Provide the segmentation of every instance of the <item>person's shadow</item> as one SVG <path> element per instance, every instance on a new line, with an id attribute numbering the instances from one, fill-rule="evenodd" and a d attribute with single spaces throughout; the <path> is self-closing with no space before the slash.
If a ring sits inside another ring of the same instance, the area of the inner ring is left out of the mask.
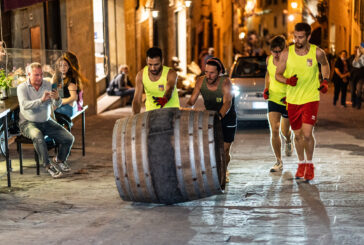
<path id="1" fill-rule="evenodd" d="M 270 173 L 272 180 L 272 184 L 269 191 L 276 192 L 273 205 L 279 207 L 285 207 L 289 206 L 292 201 L 292 195 L 294 187 L 293 178 L 291 171 L 283 171 L 285 172 Z M 290 243 L 291 239 L 289 236 L 281 236 L 281 234 L 287 234 L 291 233 L 292 221 L 291 216 L 292 214 L 289 207 L 289 209 L 282 209 L 282 211 L 277 211 L 277 212 L 285 215 L 280 215 L 279 224 L 272 226 L 272 234 L 278 234 L 281 240 L 278 243 L 283 244 Z"/>
<path id="2" fill-rule="evenodd" d="M 330 220 L 327 214 L 326 209 L 320 198 L 319 190 L 317 189 L 316 185 L 303 181 L 297 181 L 298 189 L 298 193 L 302 199 L 303 213 L 303 217 L 305 224 L 305 236 L 307 244 L 333 244 L 333 239 L 330 224 Z M 307 205 L 307 207 L 304 206 Z"/>

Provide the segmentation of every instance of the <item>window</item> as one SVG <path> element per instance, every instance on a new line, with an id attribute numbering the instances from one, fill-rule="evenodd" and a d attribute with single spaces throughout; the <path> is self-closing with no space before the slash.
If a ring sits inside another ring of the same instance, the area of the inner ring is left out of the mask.
<path id="1" fill-rule="evenodd" d="M 95 48 L 96 78 L 100 78 L 106 75 L 105 68 L 105 49 L 104 28 L 104 15 L 103 0 L 93 0 L 94 22 L 94 36 Z"/>
<path id="2" fill-rule="evenodd" d="M 286 24 L 286 14 L 282 14 L 282 25 L 285 26 Z"/>
<path id="3" fill-rule="evenodd" d="M 277 28 L 277 16 L 274 16 L 274 27 Z"/>

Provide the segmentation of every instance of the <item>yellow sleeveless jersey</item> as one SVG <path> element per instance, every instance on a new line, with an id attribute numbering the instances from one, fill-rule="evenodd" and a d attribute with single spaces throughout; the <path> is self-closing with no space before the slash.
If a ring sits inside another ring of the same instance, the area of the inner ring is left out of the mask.
<path id="1" fill-rule="evenodd" d="M 148 111 L 162 108 L 160 106 L 155 104 L 153 98 L 152 99 L 153 96 L 158 97 L 163 97 L 165 93 L 166 89 L 167 81 L 167 76 L 170 69 L 169 67 L 163 66 L 162 74 L 161 75 L 158 81 L 152 81 L 149 79 L 148 70 L 148 66 L 145 66 L 143 72 L 143 78 L 142 83 L 143 81 L 144 88 L 146 95 L 146 101 L 145 103 L 146 111 Z M 180 107 L 178 93 L 176 86 L 169 101 L 167 103 L 163 108 Z"/>
<path id="2" fill-rule="evenodd" d="M 320 95 L 318 89 L 320 85 L 319 78 L 319 74 L 318 63 L 316 57 L 316 46 L 311 43 L 309 52 L 305 56 L 300 56 L 296 54 L 294 45 L 289 46 L 289 50 L 285 73 L 285 77 L 289 78 L 296 74 L 298 79 L 296 86 L 287 85 L 286 99 L 287 103 L 299 105 L 311 102 L 320 100 Z"/>
<path id="3" fill-rule="evenodd" d="M 280 100 L 286 96 L 286 89 L 287 85 L 279 82 L 275 79 L 276 67 L 273 62 L 273 56 L 271 55 L 268 59 L 268 64 L 267 68 L 269 76 L 269 101 L 271 101 L 284 106 L 284 103 Z"/>

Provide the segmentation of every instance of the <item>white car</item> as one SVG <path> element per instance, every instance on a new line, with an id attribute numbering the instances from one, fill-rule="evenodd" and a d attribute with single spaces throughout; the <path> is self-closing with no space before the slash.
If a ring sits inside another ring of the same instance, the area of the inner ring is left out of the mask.
<path id="1" fill-rule="evenodd" d="M 267 120 L 267 108 L 268 104 L 263 97 L 266 69 L 266 57 L 260 56 L 262 57 L 239 57 L 234 63 L 230 73 L 230 78 L 233 85 L 233 92 L 235 96 L 235 102 L 237 117 L 237 121 L 244 121 Z"/>

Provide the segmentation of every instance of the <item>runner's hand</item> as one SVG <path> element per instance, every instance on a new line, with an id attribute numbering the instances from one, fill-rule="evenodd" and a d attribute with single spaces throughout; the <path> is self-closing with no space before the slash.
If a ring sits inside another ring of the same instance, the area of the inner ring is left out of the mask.
<path id="1" fill-rule="evenodd" d="M 162 109 L 165 105 L 166 103 L 167 105 L 168 99 L 165 97 L 157 97 L 153 96 L 154 103 L 156 103 L 156 105 L 160 105 Z"/>
<path id="2" fill-rule="evenodd" d="M 296 73 L 295 75 L 291 77 L 286 80 L 286 84 L 293 86 L 296 86 L 297 82 L 298 79 Z"/>
<path id="3" fill-rule="evenodd" d="M 269 88 L 265 88 L 264 93 L 263 91 L 263 96 L 265 100 L 268 100 L 269 98 Z"/>
<path id="4" fill-rule="evenodd" d="M 287 104 L 286 99 L 286 97 L 283 97 L 280 101 L 285 104 Z"/>
<path id="5" fill-rule="evenodd" d="M 319 88 L 317 89 L 320 90 L 324 95 L 328 90 L 328 80 L 326 79 L 324 79 L 322 83 L 321 83 Z"/>

